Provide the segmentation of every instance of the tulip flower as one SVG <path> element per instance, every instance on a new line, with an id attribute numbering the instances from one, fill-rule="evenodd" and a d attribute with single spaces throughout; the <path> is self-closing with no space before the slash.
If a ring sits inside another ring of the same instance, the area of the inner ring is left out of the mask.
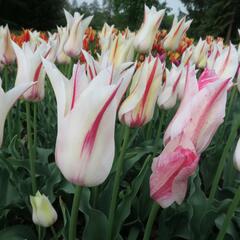
<path id="1" fill-rule="evenodd" d="M 240 42 L 238 45 L 238 60 L 240 63 Z M 240 29 L 238 29 L 238 32 L 240 38 Z"/>
<path id="2" fill-rule="evenodd" d="M 0 26 L 0 64 L 9 64 L 14 62 L 16 58 L 12 45 L 11 40 L 10 32 L 8 26 L 9 25 L 4 26 L 6 27 Z"/>
<path id="3" fill-rule="evenodd" d="M 240 137 L 239 140 L 238 140 L 236 148 L 234 153 L 233 162 L 236 169 L 236 170 L 240 171 Z"/>
<path id="4" fill-rule="evenodd" d="M 111 60 L 110 62 L 109 52 L 106 52 L 99 56 L 99 61 L 97 61 L 86 51 L 82 49 L 82 52 L 85 59 L 85 64 L 86 74 L 89 80 L 93 80 L 98 74 L 102 70 L 112 65 Z M 123 62 L 125 63 L 116 66 L 115 64 L 114 68 L 113 75 L 118 75 L 122 71 L 132 65 L 132 62 Z"/>
<path id="5" fill-rule="evenodd" d="M 129 36 L 131 37 L 124 36 L 121 34 L 119 34 L 114 40 L 111 46 L 109 55 L 110 61 L 115 66 L 120 66 L 122 63 L 132 61 L 134 57 L 134 51 L 133 44 L 134 36 Z"/>
<path id="6" fill-rule="evenodd" d="M 59 42 L 58 49 L 56 55 L 56 59 L 57 63 L 62 64 L 66 64 L 70 63 L 71 59 L 69 56 L 68 57 L 64 51 L 64 45 L 68 37 L 68 32 L 66 27 L 57 27 L 58 35 L 57 33 L 58 39 L 58 44 Z"/>
<path id="7" fill-rule="evenodd" d="M 93 17 L 94 16 L 90 16 L 84 19 L 83 20 L 83 15 L 81 15 L 77 12 L 75 12 L 73 17 L 68 11 L 64 10 L 67 22 L 67 29 L 69 34 L 66 42 L 64 46 L 64 50 L 67 55 L 71 57 L 78 57 L 80 54 L 82 48 L 82 44 L 85 32 Z"/>
<path id="8" fill-rule="evenodd" d="M 238 63 L 237 78 L 237 84 L 238 90 L 240 93 L 240 44 L 239 42 L 238 49 Z M 240 35 L 240 29 L 238 29 L 239 37 Z"/>
<path id="9" fill-rule="evenodd" d="M 193 60 L 196 65 L 200 68 L 204 68 L 205 67 L 207 62 L 208 52 L 209 47 L 206 41 L 207 40 L 203 40 L 200 38 L 197 44 L 194 48 L 193 53 Z"/>
<path id="10" fill-rule="evenodd" d="M 239 93 L 240 91 L 240 65 L 238 66 L 237 77 L 237 86 Z"/>
<path id="11" fill-rule="evenodd" d="M 4 126 L 7 115 L 11 108 L 17 100 L 28 88 L 32 86 L 33 83 L 31 82 L 26 83 L 22 83 L 15 87 L 5 93 L 3 89 L 2 88 L 2 81 L 0 77 L 0 118 L 1 116 L 0 125 L 0 147 L 2 144 L 3 138 Z"/>
<path id="12" fill-rule="evenodd" d="M 90 80 L 94 79 L 100 71 L 100 67 L 99 64 L 89 53 L 82 49 L 82 52 L 84 57 L 86 61 L 86 69 L 87 75 Z"/>
<path id="13" fill-rule="evenodd" d="M 170 72 L 166 67 L 166 79 L 161 89 L 160 90 L 158 100 L 157 102 L 159 107 L 165 109 L 169 109 L 175 106 L 177 99 L 182 99 L 184 89 L 185 85 L 186 72 L 184 66 L 181 65 L 177 67 L 173 63 Z"/>
<path id="14" fill-rule="evenodd" d="M 57 53 L 59 45 L 59 41 L 57 33 L 52 34 L 48 32 L 49 37 L 48 39 L 48 43 L 50 47 L 50 51 L 48 55 L 48 59 L 53 62 L 55 62 L 57 55 Z"/>
<path id="15" fill-rule="evenodd" d="M 186 21 L 186 17 L 184 17 L 178 22 L 177 23 L 177 18 L 175 14 L 171 30 L 169 32 L 163 40 L 163 46 L 166 50 L 170 50 L 174 51 L 178 48 L 181 41 L 184 35 L 189 28 L 191 24 L 192 20 Z"/>
<path id="16" fill-rule="evenodd" d="M 35 30 L 32 32 L 31 30 L 27 31 L 29 32 L 29 36 L 30 36 L 29 42 L 33 51 L 34 51 L 34 50 L 37 46 L 41 44 L 42 39 L 40 37 L 40 32 L 39 32 Z"/>
<path id="17" fill-rule="evenodd" d="M 222 48 L 220 47 L 219 46 L 216 42 L 213 42 L 211 47 L 212 49 L 210 54 L 207 60 L 207 68 L 210 69 L 214 69 L 214 67 L 216 63 L 217 58 L 222 54 Z"/>
<path id="18" fill-rule="evenodd" d="M 194 57 L 192 57 L 193 53 L 193 47 L 191 46 L 187 48 L 183 53 L 181 59 L 181 64 L 184 64 L 182 65 L 187 66 L 189 64 L 191 65 L 193 62 L 192 58 Z"/>
<path id="19" fill-rule="evenodd" d="M 162 81 L 162 76 L 163 68 L 161 63 L 158 58 L 154 58 L 150 56 L 150 57 L 146 58 L 142 64 L 137 70 L 133 77 L 133 80 L 130 89 L 129 96 L 125 99 L 120 107 L 118 115 L 121 122 L 122 122 L 130 127 L 138 127 L 142 126 L 147 123 L 152 119 L 156 102 L 157 101 L 158 93 L 160 89 Z"/>
<path id="20" fill-rule="evenodd" d="M 221 79 L 225 79 L 229 78 L 233 79 L 236 73 L 238 66 L 238 54 L 236 49 L 230 42 L 230 44 L 228 47 L 224 48 L 222 52 L 218 58 L 217 57 L 216 62 L 214 66 L 214 69 L 217 75 L 220 76 Z"/>
<path id="21" fill-rule="evenodd" d="M 137 33 L 134 42 L 134 46 L 137 51 L 143 53 L 150 52 L 152 48 L 156 34 L 165 13 L 165 9 L 163 10 L 157 11 L 155 7 L 153 5 L 151 9 L 149 9 L 145 4 L 144 19 L 144 20 L 141 27 Z"/>
<path id="22" fill-rule="evenodd" d="M 49 200 L 44 194 L 42 194 L 38 191 L 35 196 L 30 196 L 30 200 L 32 208 L 32 219 L 35 224 L 44 227 L 49 227 L 55 223 L 58 217 L 56 212 Z"/>
<path id="23" fill-rule="evenodd" d="M 114 38 L 115 34 L 113 33 L 114 25 L 111 26 L 111 27 L 106 23 L 104 23 L 102 30 L 99 34 L 99 42 L 101 47 L 101 51 L 102 53 L 107 51 L 108 50 L 109 50 Z"/>
<path id="24" fill-rule="evenodd" d="M 119 76 L 114 76 L 112 66 L 103 70 L 92 80 L 88 83 L 88 78 L 83 77 L 85 73 L 85 66 L 79 64 L 75 67 L 72 78 L 69 80 L 49 61 L 43 60 L 43 63 L 52 85 L 57 99 L 58 121 L 58 129 L 55 153 L 56 163 L 59 168 L 67 180 L 81 186 L 96 186 L 102 183 L 107 177 L 110 172 L 113 162 L 115 149 L 114 142 L 114 136 L 116 112 L 120 101 L 127 88 L 132 76 L 135 67 L 133 66 L 122 71 Z"/>
<path id="25" fill-rule="evenodd" d="M 33 51 L 29 42 L 23 44 L 22 48 L 13 42 L 13 46 L 17 59 L 17 66 L 18 64 L 17 75 L 15 85 L 16 86 L 24 82 L 36 82 L 36 84 L 34 85 L 23 94 L 23 99 L 31 101 L 41 101 L 44 97 L 44 89 L 45 75 L 45 71 L 42 69 L 41 56 L 47 57 L 51 49 L 49 45 L 44 42 L 39 45 L 36 49 L 37 50 Z"/>
<path id="26" fill-rule="evenodd" d="M 164 136 L 164 141 L 165 147 L 162 153 L 158 157 L 154 159 L 152 166 L 152 174 L 150 178 L 150 193 L 152 198 L 160 204 L 164 208 L 168 207 L 174 202 L 181 204 L 186 194 L 188 178 L 193 174 L 198 164 L 199 158 L 201 153 L 209 144 L 218 127 L 223 121 L 225 113 L 227 95 L 230 79 L 224 80 L 220 80 L 218 76 L 213 71 L 208 69 L 203 73 L 199 82 L 197 82 L 195 68 L 188 65 L 187 69 L 184 96 L 176 114 L 169 125 Z"/>
<path id="27" fill-rule="evenodd" d="M 220 80 L 217 75 L 210 76 L 206 76 L 206 77 L 215 79 L 215 81 L 207 81 L 210 79 L 206 79 L 204 86 L 202 84 L 205 80 L 201 80 L 201 84 L 199 86 L 196 77 L 195 69 L 188 67 L 187 72 L 186 83 L 185 87 L 184 96 L 179 107 L 177 112 L 168 127 L 165 133 L 164 138 L 164 143 L 165 145 L 173 139 L 179 135 L 183 134 L 192 141 L 196 149 L 197 153 L 201 153 L 209 144 L 212 138 L 220 125 L 223 121 L 225 114 L 226 103 L 227 97 L 227 91 L 229 87 L 230 79 L 224 80 Z M 214 74 L 212 71 L 208 74 Z"/>
<path id="28" fill-rule="evenodd" d="M 218 75 L 216 75 L 215 71 L 207 68 L 206 67 L 200 76 L 198 80 L 198 89 L 200 90 L 210 83 L 214 83 L 216 81 L 220 80 Z"/>
<path id="29" fill-rule="evenodd" d="M 187 190 L 188 183 L 188 179 L 195 171 L 199 160 L 199 156 L 196 151 L 195 147 L 191 141 L 183 135 L 181 135 L 168 142 L 168 143 L 162 152 L 158 157 L 154 158 L 152 165 L 152 173 L 150 179 L 150 194 L 153 199 L 158 202 L 161 207 L 166 208 L 176 201 L 179 204 L 181 204 L 185 197 Z"/>

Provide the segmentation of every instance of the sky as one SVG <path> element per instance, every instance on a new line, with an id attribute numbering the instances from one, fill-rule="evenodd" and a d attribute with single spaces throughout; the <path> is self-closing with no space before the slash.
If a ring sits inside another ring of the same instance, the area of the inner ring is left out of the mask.
<path id="1" fill-rule="evenodd" d="M 186 10 L 184 6 L 180 0 L 166 0 L 167 4 L 168 7 L 172 8 L 172 13 L 177 14 L 179 13 L 179 9 L 184 12 L 186 12 Z M 80 4 L 85 1 L 85 2 L 89 3 L 88 4 L 92 2 L 94 0 L 78 0 L 79 4 Z M 98 1 L 101 5 L 102 1 L 102 0 L 98 0 Z M 68 0 L 71 2 L 72 2 L 72 0 Z"/>

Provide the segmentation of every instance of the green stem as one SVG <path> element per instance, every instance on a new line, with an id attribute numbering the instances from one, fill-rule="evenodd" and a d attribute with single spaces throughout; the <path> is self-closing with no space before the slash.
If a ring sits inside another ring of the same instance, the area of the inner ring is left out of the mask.
<path id="1" fill-rule="evenodd" d="M 30 103 L 26 101 L 26 105 L 27 129 L 27 136 L 28 144 L 29 160 L 30 170 L 32 186 L 32 192 L 34 196 L 35 194 L 37 189 L 36 180 L 35 173 L 36 175 L 34 153 L 32 138 L 31 123 L 31 122 Z"/>
<path id="2" fill-rule="evenodd" d="M 229 225 L 232 217 L 233 217 L 234 213 L 238 206 L 240 199 L 240 186 L 239 186 L 236 192 L 231 204 L 228 209 L 227 214 L 224 220 L 223 224 L 217 237 L 217 240 L 223 240 Z"/>
<path id="3" fill-rule="evenodd" d="M 160 208 L 160 206 L 156 203 L 154 202 L 152 205 L 152 206 L 149 217 L 147 223 L 144 233 L 144 235 L 143 240 L 149 240 L 151 236 L 152 228 L 154 221 L 157 215 L 158 211 Z"/>
<path id="4" fill-rule="evenodd" d="M 234 87 L 232 91 L 231 92 L 231 93 L 228 106 L 227 107 L 225 117 L 225 122 L 227 122 L 229 118 L 231 111 L 232 107 L 237 91 L 237 87 Z M 225 131 L 226 129 L 226 125 L 228 124 L 224 124 L 222 127 L 221 131 L 219 135 L 219 141 L 221 142 L 224 136 Z"/>
<path id="5" fill-rule="evenodd" d="M 157 215 L 158 211 L 160 207 L 156 202 L 153 202 L 150 213 L 145 230 L 144 234 L 144 238 L 142 239 L 146 240 L 150 239 L 152 228 L 154 221 Z M 165 116 L 165 112 L 163 110 L 162 113 L 160 117 L 160 121 L 159 126 L 157 131 L 156 140 L 156 146 L 157 144 L 158 146 L 158 141 L 160 140 L 161 134 L 163 123 L 163 121 Z M 153 156 L 155 156 L 157 152 L 157 146 L 156 147 L 155 152 L 154 151 Z"/>
<path id="6" fill-rule="evenodd" d="M 80 186 L 76 186 L 73 202 L 72 206 L 70 222 L 69 233 L 69 239 L 67 240 L 74 240 L 76 239 L 77 225 L 78 214 L 80 202 L 81 190 L 83 189 Z"/>
<path id="7" fill-rule="evenodd" d="M 11 142 L 12 136 L 11 120 L 11 111 L 9 111 L 7 118 L 7 131 L 8 141 Z M 4 82 L 4 84 L 5 82 L 4 87 L 6 93 L 9 89 L 9 82 L 11 79 L 7 77 L 9 76 L 8 73 L 8 68 L 6 67 L 4 67 L 3 72 L 4 77 L 3 75 Z"/>
<path id="8" fill-rule="evenodd" d="M 229 151 L 233 144 L 237 134 L 237 131 L 240 126 L 240 113 L 235 119 L 235 120 L 232 126 L 231 131 L 229 135 L 228 139 L 226 143 L 221 157 L 219 163 L 215 176 L 213 182 L 210 192 L 209 198 L 210 202 L 213 201 L 214 198 L 216 193 L 219 182 L 220 179 L 223 171 L 226 159 Z"/>
<path id="9" fill-rule="evenodd" d="M 40 226 L 36 226 L 37 228 L 38 236 L 38 240 L 41 240 L 41 227 Z"/>
<path id="10" fill-rule="evenodd" d="M 151 133 L 152 125 L 153 121 L 150 121 L 147 126 L 146 138 L 147 140 L 150 139 L 151 135 Z"/>
<path id="11" fill-rule="evenodd" d="M 160 139 L 163 125 L 163 123 L 165 115 L 165 111 L 162 110 L 160 113 L 160 120 L 159 125 L 156 136 L 156 145 Z"/>
<path id="12" fill-rule="evenodd" d="M 92 189 L 92 207 L 95 208 L 96 206 L 98 194 L 98 186 L 94 187 Z"/>
<path id="13" fill-rule="evenodd" d="M 113 228 L 113 224 L 115 215 L 115 211 L 116 207 L 118 194 L 120 182 L 120 178 L 122 173 L 122 169 L 124 160 L 124 155 L 128 145 L 128 143 L 130 132 L 130 128 L 126 126 L 125 127 L 124 132 L 123 143 L 122 145 L 120 154 L 118 160 L 117 158 L 116 174 L 114 179 L 112 196 L 110 205 L 109 214 L 109 225 L 108 240 L 112 239 Z"/>
<path id="14" fill-rule="evenodd" d="M 22 135 L 21 134 L 21 125 L 20 114 L 21 112 L 20 103 L 21 102 L 17 101 L 16 116 L 16 120 L 17 118 L 16 123 L 17 123 L 16 126 L 17 129 L 16 130 L 18 136 Z"/>
<path id="15" fill-rule="evenodd" d="M 53 226 L 51 226 L 52 236 L 53 234 L 53 239 L 56 240 L 58 239 L 56 232 Z"/>
<path id="16" fill-rule="evenodd" d="M 231 111 L 234 100 L 237 93 L 237 87 L 235 86 L 232 91 L 231 94 L 229 102 L 228 107 L 226 114 L 226 118 L 228 118 Z"/>
<path id="17" fill-rule="evenodd" d="M 33 150 L 34 154 L 34 159 L 36 159 L 37 149 L 36 151 L 37 147 L 37 104 L 35 103 L 34 102 L 33 107 L 34 107 L 33 112 L 34 110 L 33 114 L 34 118 L 33 119 L 33 144 L 34 152 Z"/>

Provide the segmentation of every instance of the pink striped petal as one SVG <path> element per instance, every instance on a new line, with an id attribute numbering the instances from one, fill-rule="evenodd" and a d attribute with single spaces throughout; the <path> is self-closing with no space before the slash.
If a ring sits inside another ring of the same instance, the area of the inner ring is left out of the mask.
<path id="1" fill-rule="evenodd" d="M 165 208 L 169 206 L 176 201 L 179 205 L 184 199 L 186 194 L 188 178 L 193 174 L 196 168 L 198 163 L 199 157 L 196 153 L 194 146 L 191 141 L 183 136 L 179 136 L 168 143 L 162 153 L 158 157 L 154 159 L 152 166 L 152 174 L 150 178 L 150 193 L 152 198 L 159 203 L 161 207 Z"/>
<path id="2" fill-rule="evenodd" d="M 214 82 L 218 79 L 220 78 L 216 75 L 215 71 L 207 68 L 206 67 L 202 73 L 199 78 L 198 83 L 199 90 L 200 90 L 210 83 Z"/>

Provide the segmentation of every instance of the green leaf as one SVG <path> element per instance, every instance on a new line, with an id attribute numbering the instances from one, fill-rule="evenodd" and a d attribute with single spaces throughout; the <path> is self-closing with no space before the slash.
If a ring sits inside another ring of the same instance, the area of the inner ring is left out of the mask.
<path id="1" fill-rule="evenodd" d="M 37 239 L 35 235 L 33 230 L 30 227 L 22 225 L 15 225 L 17 226 L 10 227 L 0 231 L 0 239 L 3 240 L 33 240 Z"/>
<path id="2" fill-rule="evenodd" d="M 15 187 L 12 185 L 10 180 L 8 171 L 5 169 L 0 168 L 0 186 L 1 192 L 0 205 L 0 209 L 4 209 L 5 208 L 12 204 L 15 204 L 20 201 L 20 199 Z"/>
<path id="3" fill-rule="evenodd" d="M 107 236 L 107 232 L 108 222 L 106 215 L 102 212 L 96 209 L 93 209 L 90 205 L 90 190 L 86 188 L 83 188 L 82 190 L 80 204 L 80 210 L 84 213 L 86 222 L 85 225 L 82 239 L 84 240 L 95 239 L 102 240 L 106 240 Z"/>
<path id="4" fill-rule="evenodd" d="M 114 236 L 116 236 L 119 232 L 123 223 L 130 213 L 132 203 L 138 192 L 141 186 L 147 172 L 149 168 L 150 159 L 150 155 L 145 161 L 143 166 L 141 170 L 134 180 L 133 180 L 131 184 L 131 188 L 129 192 L 122 198 L 120 203 L 117 208 L 116 213 L 115 221 L 114 226 Z"/>
<path id="5" fill-rule="evenodd" d="M 68 232 L 70 219 L 70 215 L 68 210 L 66 206 L 61 197 L 59 197 L 59 202 L 63 217 L 63 226 L 60 232 L 56 234 L 59 236 L 59 235 L 63 235 L 64 239 L 67 239 L 68 237 Z"/>

